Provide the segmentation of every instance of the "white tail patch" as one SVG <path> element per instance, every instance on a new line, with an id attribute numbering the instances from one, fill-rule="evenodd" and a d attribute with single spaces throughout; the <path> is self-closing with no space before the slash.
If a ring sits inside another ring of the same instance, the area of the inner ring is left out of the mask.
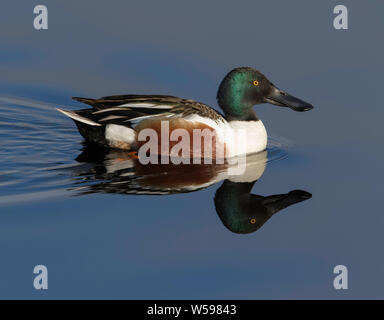
<path id="1" fill-rule="evenodd" d="M 108 124 L 106 127 L 105 134 L 105 138 L 111 142 L 123 142 L 132 145 L 136 143 L 136 131 L 128 127 L 114 124 Z"/>
<path id="2" fill-rule="evenodd" d="M 100 126 L 102 125 L 91 120 L 86 118 L 79 115 L 74 112 L 65 110 L 59 108 L 55 108 L 59 111 L 69 117 L 77 121 L 88 124 L 94 126 Z"/>

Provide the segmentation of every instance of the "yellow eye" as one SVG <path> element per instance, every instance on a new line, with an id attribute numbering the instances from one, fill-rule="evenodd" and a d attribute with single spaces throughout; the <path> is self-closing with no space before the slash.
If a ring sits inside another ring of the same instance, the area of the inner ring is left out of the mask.
<path id="1" fill-rule="evenodd" d="M 259 81 L 255 80 L 254 79 L 253 84 L 254 86 L 258 86 L 259 85 Z"/>
<path id="2" fill-rule="evenodd" d="M 253 224 L 257 223 L 256 222 L 256 220 L 257 219 L 254 218 L 250 219 L 250 223 Z"/>

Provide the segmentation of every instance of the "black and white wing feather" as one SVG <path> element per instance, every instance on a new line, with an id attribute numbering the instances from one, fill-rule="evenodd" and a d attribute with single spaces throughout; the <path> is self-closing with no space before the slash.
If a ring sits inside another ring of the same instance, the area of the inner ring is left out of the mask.
<path id="1" fill-rule="evenodd" d="M 141 120 L 148 119 L 154 119 L 158 117 L 164 118 L 179 117 L 186 117 L 190 115 L 198 115 L 203 117 L 207 117 L 217 122 L 225 121 L 222 115 L 205 104 L 192 100 L 184 99 L 172 96 L 158 95 L 119 95 L 117 96 L 108 96 L 97 99 L 75 97 L 72 99 L 91 105 L 92 109 L 85 109 L 74 111 L 59 110 L 76 121 L 88 124 L 94 126 L 101 126 L 111 123 L 130 127 Z"/>

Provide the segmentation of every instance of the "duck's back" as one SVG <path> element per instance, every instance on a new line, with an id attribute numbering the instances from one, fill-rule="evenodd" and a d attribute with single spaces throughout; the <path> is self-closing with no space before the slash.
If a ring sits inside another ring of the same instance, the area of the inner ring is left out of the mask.
<path id="1" fill-rule="evenodd" d="M 164 134 L 168 141 L 168 154 L 175 145 L 179 143 L 182 130 L 191 138 L 189 146 L 191 156 L 197 151 L 193 142 L 195 131 L 211 132 L 213 136 L 212 151 L 212 156 L 216 158 L 216 142 L 223 153 L 225 148 L 223 139 L 216 140 L 217 130 L 228 123 L 219 112 L 200 102 L 171 96 L 153 95 L 125 95 L 123 96 L 110 96 L 97 99 L 82 98 L 74 97 L 75 100 L 89 104 L 93 108 L 74 111 L 59 110 L 73 119 L 86 140 L 108 147 L 118 148 L 127 150 L 136 149 L 143 145 L 147 139 L 140 139 L 140 132 L 144 130 L 143 136 L 151 129 L 157 136 L 159 150 L 165 150 L 161 146 L 161 142 L 164 141 Z M 204 153 L 204 140 L 197 148 Z"/>

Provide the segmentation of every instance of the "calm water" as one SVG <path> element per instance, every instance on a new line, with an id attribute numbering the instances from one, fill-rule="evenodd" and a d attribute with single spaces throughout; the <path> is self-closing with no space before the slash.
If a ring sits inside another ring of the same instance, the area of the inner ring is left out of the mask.
<path id="1" fill-rule="evenodd" d="M 108 7 L 101 3 L 52 1 L 49 5 L 49 30 L 38 32 L 32 28 L 33 9 L 27 1 L 22 5 L 6 1 L 8 15 L 1 17 L 0 40 L 0 236 L 1 270 L 0 298 L 141 298 L 145 299 L 190 298 L 289 298 L 383 298 L 384 273 L 382 194 L 383 133 L 382 128 L 383 21 L 381 15 L 384 5 L 348 1 L 350 30 L 338 32 L 332 29 L 332 1 L 304 4 L 299 1 L 250 1 L 238 6 L 231 2 L 146 4 L 117 1 Z M 71 100 L 72 96 L 100 96 L 123 93 L 170 94 L 203 101 L 216 108 L 215 96 L 218 84 L 228 70 L 239 65 L 249 65 L 260 69 L 280 88 L 314 104 L 315 109 L 304 114 L 267 105 L 258 106 L 255 110 L 267 128 L 270 138 L 267 152 L 247 158 L 247 176 L 234 178 L 228 174 L 228 165 L 219 166 L 143 168 L 127 153 L 90 148 L 85 146 L 72 121 L 56 111 L 56 107 L 75 109 L 82 105 Z M 33 287 L 33 266 L 45 264 L 49 272 L 49 290 L 36 292 Z M 349 272 L 349 290 L 337 291 L 333 288 L 333 267 L 339 264 L 347 265 Z M 85 14 L 91 4 L 92 16 Z"/>

